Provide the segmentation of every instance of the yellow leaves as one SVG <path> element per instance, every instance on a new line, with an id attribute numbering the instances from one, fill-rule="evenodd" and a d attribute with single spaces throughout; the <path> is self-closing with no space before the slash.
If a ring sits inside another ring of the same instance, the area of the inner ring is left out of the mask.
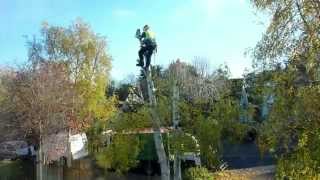
<path id="1" fill-rule="evenodd" d="M 95 117 L 97 118 L 105 121 L 109 119 L 114 116 L 117 111 L 115 104 L 117 104 L 117 99 L 115 97 L 111 97 L 110 99 L 105 100 L 101 100 L 101 102 L 97 103 L 97 105 L 95 113 Z"/>
<path id="2" fill-rule="evenodd" d="M 308 143 L 308 135 L 305 133 L 304 132 L 300 138 L 299 137 L 298 148 L 302 148 L 305 147 Z"/>
<path id="3" fill-rule="evenodd" d="M 54 62 L 65 64 L 68 75 L 65 80 L 71 83 L 71 87 L 62 91 L 69 92 L 71 101 L 72 107 L 70 107 L 72 113 L 73 121 L 83 127 L 87 127 L 92 123 L 94 119 L 99 118 L 105 120 L 111 117 L 115 111 L 114 102 L 115 104 L 115 99 L 107 99 L 105 95 L 108 79 L 109 81 L 109 72 L 111 68 L 110 56 L 106 50 L 106 43 L 104 38 L 92 32 L 89 25 L 80 20 L 76 20 L 71 26 L 67 27 L 52 26 L 45 22 L 42 29 L 42 38 L 45 39 L 38 44 L 45 52 L 43 53 L 38 52 L 39 55 L 44 55 L 41 58 L 49 63 Z"/>
<path id="4" fill-rule="evenodd" d="M 73 43 L 71 38 L 67 36 L 65 36 L 62 38 L 62 42 L 61 49 L 62 47 L 62 52 L 66 54 L 70 53 L 70 49 L 71 49 Z"/>

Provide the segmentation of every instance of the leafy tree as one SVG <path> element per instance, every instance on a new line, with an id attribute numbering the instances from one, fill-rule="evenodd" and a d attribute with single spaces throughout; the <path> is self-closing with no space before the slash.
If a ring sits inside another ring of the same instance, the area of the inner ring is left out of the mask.
<path id="1" fill-rule="evenodd" d="M 266 32 L 261 40 L 257 45 L 253 54 L 256 61 L 256 65 L 262 65 L 259 67 L 270 67 L 272 68 L 280 63 L 289 63 L 298 66 L 299 71 L 303 71 L 304 67 L 305 67 L 308 78 L 313 79 L 318 66 L 317 60 L 319 57 L 318 51 L 319 45 L 319 31 L 320 26 L 319 19 L 319 8 L 320 4 L 318 1 L 308 0 L 304 1 L 298 0 L 286 0 L 282 1 L 268 0 L 251 0 L 254 6 L 259 10 L 269 13 L 272 17 Z"/>
<path id="2" fill-rule="evenodd" d="M 230 95 L 231 91 L 228 81 L 228 76 L 229 72 L 227 67 L 222 67 L 212 73 L 210 73 L 204 60 L 199 62 L 195 61 L 193 66 L 179 61 L 172 63 L 166 71 L 167 75 L 165 81 L 166 83 L 170 77 L 175 76 L 181 97 L 179 101 L 179 105 L 178 109 L 180 120 L 179 126 L 183 132 L 193 135 L 197 139 L 200 146 L 200 151 L 202 163 L 209 169 L 217 169 L 220 162 L 220 156 L 221 148 L 220 139 L 228 137 L 236 137 L 240 139 L 246 131 L 244 126 L 240 125 L 238 119 L 239 115 L 238 104 Z M 168 84 L 164 87 L 170 88 L 170 84 Z M 235 128 L 237 129 L 236 133 L 232 132 Z"/>
<path id="3" fill-rule="evenodd" d="M 256 65 L 264 70 L 267 68 L 275 70 L 272 78 L 275 88 L 276 101 L 268 119 L 263 126 L 261 130 L 261 135 L 259 139 L 262 150 L 270 150 L 275 151 L 278 157 L 278 167 L 277 176 L 280 180 L 286 177 L 292 179 L 317 179 L 319 176 L 319 157 L 313 153 L 319 152 L 318 140 L 320 127 L 318 123 L 319 115 L 318 111 L 319 107 L 319 85 L 316 83 L 319 79 L 320 42 L 319 31 L 320 25 L 319 14 L 320 2 L 311 0 L 302 1 L 298 0 L 275 1 L 253 0 L 251 1 L 258 10 L 270 12 L 272 18 L 267 30 L 262 39 L 257 45 L 254 52 L 254 56 L 256 61 Z"/>
<path id="4" fill-rule="evenodd" d="M 110 57 L 106 50 L 107 45 L 104 38 L 94 33 L 87 24 L 84 23 L 80 20 L 78 20 L 68 27 L 51 26 L 46 23 L 43 24 L 40 37 L 27 41 L 28 52 L 28 63 L 17 71 L 12 83 L 9 87 L 11 99 L 14 107 L 9 110 L 15 113 L 28 135 L 34 137 L 41 144 L 42 137 L 55 133 L 63 131 L 73 133 L 86 130 L 93 124 L 94 120 L 104 121 L 110 118 L 114 113 L 115 109 L 114 105 L 115 99 L 111 98 L 107 99 L 105 95 L 107 85 L 109 81 L 110 61 Z"/>
<path id="5" fill-rule="evenodd" d="M 211 73 L 207 72 L 205 76 L 198 75 L 203 71 L 198 70 L 192 65 L 180 62 L 175 62 L 166 69 L 156 68 L 153 69 L 153 79 L 156 87 L 157 103 L 156 110 L 160 118 L 162 127 L 174 126 L 173 110 L 172 85 L 174 78 L 180 93 L 180 98 L 176 99 L 177 103 L 176 112 L 179 114 L 175 117 L 179 119 L 178 128 L 180 130 L 171 133 L 169 138 L 170 154 L 181 155 L 185 152 L 200 152 L 202 161 L 204 166 L 210 169 L 217 169 L 220 162 L 221 144 L 221 139 L 228 138 L 237 140 L 241 139 L 246 131 L 245 126 L 240 124 L 238 120 L 239 114 L 238 101 L 229 95 L 231 92 L 228 77 L 228 72 L 227 68 L 223 67 Z M 143 128 L 152 128 L 151 117 L 148 106 L 144 105 L 134 108 L 137 111 L 132 111 L 120 112 L 115 116 L 106 124 L 101 124 L 96 127 L 96 131 L 102 133 L 103 130 L 110 129 L 117 133 L 123 133 L 133 131 Z M 106 162 L 109 165 L 104 167 L 117 169 L 120 166 L 122 174 L 130 168 L 137 164 L 129 164 L 125 161 L 118 161 L 114 154 L 110 152 L 106 158 L 106 149 L 100 148 L 96 153 L 96 158 Z M 114 148 L 113 151 L 118 151 L 115 149 L 123 147 L 115 143 L 108 148 Z M 123 148 L 124 157 L 129 157 L 128 154 L 129 149 Z M 196 86 L 191 79 L 198 80 L 200 87 L 192 87 Z M 201 88 L 203 93 L 196 95 L 192 94 Z M 102 144 L 98 138 L 94 138 L 98 144 Z M 138 151 L 142 151 L 141 147 L 134 146 Z M 131 154 L 129 158 L 134 158 L 135 154 Z M 139 82 L 143 82 L 143 77 Z M 185 90 L 184 87 L 190 87 Z"/>
<path id="6" fill-rule="evenodd" d="M 138 132 L 135 134 L 134 132 L 139 131 L 139 129 L 147 128 L 151 127 L 150 115 L 146 107 L 140 107 L 142 108 L 137 108 L 137 112 L 129 111 L 123 112 L 119 110 L 108 122 L 101 121 L 97 120 L 91 128 L 87 132 L 89 136 L 89 149 L 91 153 L 96 160 L 98 166 L 103 168 L 107 170 L 114 170 L 120 174 L 126 173 L 129 169 L 134 167 L 138 164 L 137 155 L 141 152 L 144 142 L 139 139 Z M 105 134 L 106 132 L 110 132 L 109 134 Z M 131 132 L 133 134 L 126 134 Z"/>

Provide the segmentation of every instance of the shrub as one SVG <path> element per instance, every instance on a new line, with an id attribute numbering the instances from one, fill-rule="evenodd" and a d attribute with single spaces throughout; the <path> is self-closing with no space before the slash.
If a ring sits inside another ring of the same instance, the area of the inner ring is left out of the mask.
<path id="1" fill-rule="evenodd" d="M 213 176 L 206 168 L 202 167 L 194 167 L 187 169 L 185 174 L 185 178 L 183 179 L 190 180 L 213 180 Z"/>

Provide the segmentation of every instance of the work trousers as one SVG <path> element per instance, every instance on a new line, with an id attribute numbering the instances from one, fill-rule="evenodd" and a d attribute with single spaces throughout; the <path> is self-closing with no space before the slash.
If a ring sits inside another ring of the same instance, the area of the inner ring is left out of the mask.
<path id="1" fill-rule="evenodd" d="M 145 66 L 146 64 L 146 66 L 144 67 L 149 68 L 149 66 L 151 62 L 151 57 L 155 48 L 154 46 L 142 46 L 139 51 L 138 53 L 139 55 L 139 64 L 142 66 L 144 66 L 144 55 L 146 60 Z"/>

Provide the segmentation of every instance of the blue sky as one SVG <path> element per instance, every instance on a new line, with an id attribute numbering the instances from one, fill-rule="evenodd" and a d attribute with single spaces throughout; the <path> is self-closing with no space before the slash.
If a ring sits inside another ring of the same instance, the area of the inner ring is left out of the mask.
<path id="1" fill-rule="evenodd" d="M 139 69 L 135 66 L 139 42 L 134 38 L 135 30 L 148 23 L 156 34 L 159 48 L 156 57 L 155 64 L 167 65 L 173 60 L 178 58 L 191 63 L 195 56 L 207 58 L 213 68 L 226 63 L 230 68 L 233 77 L 240 77 L 245 67 L 250 68 L 252 59 L 243 56 L 246 49 L 254 46 L 261 37 L 265 29 L 267 20 L 266 16 L 262 15 L 257 16 L 248 0 L 129 0 L 27 0 L 0 0 L 0 65 L 12 64 L 19 64 L 26 61 L 27 53 L 24 35 L 38 35 L 42 22 L 46 20 L 49 24 L 66 26 L 79 17 L 91 25 L 92 29 L 96 32 L 107 37 L 110 52 L 113 58 L 112 77 L 118 80 L 124 79 L 130 74 L 137 74 Z"/>

